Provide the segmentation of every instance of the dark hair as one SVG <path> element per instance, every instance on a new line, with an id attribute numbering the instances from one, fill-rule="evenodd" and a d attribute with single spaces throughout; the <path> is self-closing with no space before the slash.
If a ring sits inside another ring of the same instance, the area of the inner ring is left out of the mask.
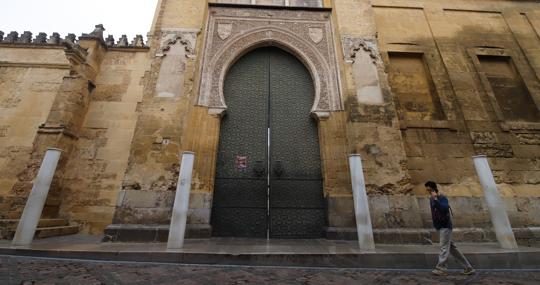
<path id="1" fill-rule="evenodd" d="M 433 181 L 428 181 L 425 183 L 425 187 L 428 187 L 437 193 L 438 193 L 437 184 Z"/>

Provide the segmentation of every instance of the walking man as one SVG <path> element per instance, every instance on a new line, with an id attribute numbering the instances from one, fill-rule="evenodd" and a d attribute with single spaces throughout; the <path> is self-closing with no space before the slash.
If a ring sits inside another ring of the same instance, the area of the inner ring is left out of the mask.
<path id="1" fill-rule="evenodd" d="M 441 247 L 437 265 L 436 266 L 432 273 L 440 276 L 447 275 L 447 263 L 450 253 L 464 268 L 463 274 L 468 275 L 475 273 L 475 269 L 471 265 L 464 255 L 460 252 L 452 240 L 452 226 L 451 209 L 447 198 L 443 195 L 438 193 L 437 183 L 429 181 L 424 184 L 426 189 L 430 194 L 430 204 L 433 222 L 434 227 L 439 231 L 440 243 Z"/>

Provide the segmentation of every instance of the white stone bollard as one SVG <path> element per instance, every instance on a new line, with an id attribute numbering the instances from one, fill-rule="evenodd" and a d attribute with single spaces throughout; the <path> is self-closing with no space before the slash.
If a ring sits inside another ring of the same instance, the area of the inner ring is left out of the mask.
<path id="1" fill-rule="evenodd" d="M 183 248 L 189 204 L 192 175 L 192 171 L 194 163 L 194 152 L 183 152 L 182 155 L 180 170 L 177 186 L 175 197 L 170 226 L 167 247 L 169 249 L 179 249 Z"/>
<path id="2" fill-rule="evenodd" d="M 12 244 L 16 246 L 25 246 L 31 244 L 43 210 L 55 171 L 61 154 L 62 150 L 54 148 L 49 148 L 46 152 L 31 191 L 29 195 L 24 209 L 18 225 L 16 231 Z"/>
<path id="3" fill-rule="evenodd" d="M 473 159 L 477 174 L 484 192 L 484 196 L 490 213 L 491 219 L 496 235 L 498 241 L 501 247 L 507 249 L 516 249 L 518 248 L 507 213 L 505 205 L 500 196 L 487 159 L 485 155 L 480 155 L 478 156 L 473 156 Z"/>
<path id="4" fill-rule="evenodd" d="M 369 209 L 368 199 L 366 191 L 362 165 L 361 156 L 357 154 L 349 155 L 349 161 L 351 176 L 355 214 L 359 246 L 361 250 L 371 251 L 375 250 L 372 226 Z"/>

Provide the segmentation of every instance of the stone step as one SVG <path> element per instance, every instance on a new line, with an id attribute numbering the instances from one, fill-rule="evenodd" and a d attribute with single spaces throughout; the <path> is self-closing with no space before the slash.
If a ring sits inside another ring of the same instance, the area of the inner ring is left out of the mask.
<path id="1" fill-rule="evenodd" d="M 20 219 L 0 219 L 0 239 L 12 239 L 14 235 Z M 40 219 L 39 223 L 37 228 L 35 237 L 38 238 L 38 231 L 41 229 L 58 228 L 67 227 L 71 227 L 68 221 L 64 219 Z M 69 229 L 71 230 L 66 230 L 67 234 L 71 234 L 73 230 Z M 78 230 L 78 226 L 74 226 L 77 228 Z M 50 236 L 55 236 L 54 234 Z"/>
<path id="2" fill-rule="evenodd" d="M 66 235 L 77 234 L 79 231 L 79 226 L 77 225 L 71 225 L 67 226 L 47 227 L 40 228 L 37 228 L 35 235 L 36 240 L 37 239 L 56 236 L 62 236 Z"/>
<path id="3" fill-rule="evenodd" d="M 0 243 L 0 255 L 37 256 L 35 257 L 99 260 L 110 262 L 153 262 L 168 263 L 246 266 L 275 266 L 310 267 L 345 268 L 398 269 L 428 269 L 432 270 L 438 259 L 439 245 L 409 245 L 405 244 L 387 245 L 377 244 L 374 252 L 361 251 L 356 242 L 338 241 L 320 239 L 312 240 L 277 240 L 233 238 L 187 239 L 183 250 L 168 250 L 165 243 L 157 244 L 140 243 L 136 244 L 119 243 L 117 244 L 99 243 L 97 238 L 90 238 L 77 235 L 66 238 L 52 238 L 34 243 L 31 247 L 14 247 L 9 243 Z M 466 243 L 457 245 L 476 269 L 519 269 L 538 270 L 540 266 L 540 248 L 522 247 L 516 250 L 501 249 L 497 243 Z M 450 257 L 449 268 L 460 268 L 455 260 Z M 459 272 L 455 272 L 448 280 L 457 280 Z M 399 278 L 394 284 L 405 284 Z M 501 282 L 488 282 L 482 284 L 501 284 Z M 474 281 L 479 276 L 472 276 Z M 539 284 L 532 281 L 529 284 Z M 423 282 L 429 284 L 434 282 Z"/>
<path id="4" fill-rule="evenodd" d="M 38 222 L 38 227 L 49 227 L 64 226 L 68 225 L 68 221 L 64 219 L 40 219 L 39 224 Z M 0 228 L 17 230 L 16 229 L 16 228 L 19 222 L 19 219 L 0 219 Z"/>
<path id="5" fill-rule="evenodd" d="M 104 232 L 105 236 L 103 241 L 118 242 L 167 242 L 169 230 L 169 225 L 155 225 L 133 224 L 112 224 L 107 227 Z M 207 225 L 198 225 L 188 224 L 186 230 L 185 238 L 209 238 L 211 235 L 211 228 Z"/>

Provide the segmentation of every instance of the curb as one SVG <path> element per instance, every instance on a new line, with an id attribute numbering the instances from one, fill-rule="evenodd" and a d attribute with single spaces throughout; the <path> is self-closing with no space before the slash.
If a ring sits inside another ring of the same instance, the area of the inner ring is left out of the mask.
<path id="1" fill-rule="evenodd" d="M 431 269 L 436 263 L 438 255 L 434 253 L 375 253 L 331 254 L 299 254 L 293 253 L 273 254 L 265 253 L 243 254 L 215 253 L 157 252 L 115 251 L 67 251 L 9 248 L 0 248 L 0 255 L 72 259 L 111 261 L 144 262 L 172 263 L 181 264 L 232 265 L 257 266 L 279 266 L 312 267 L 351 268 L 382 269 Z M 540 269 L 540 252 L 505 252 L 503 253 L 471 253 L 465 254 L 473 266 L 478 269 Z M 456 263 L 450 262 L 450 267 L 459 268 Z"/>

